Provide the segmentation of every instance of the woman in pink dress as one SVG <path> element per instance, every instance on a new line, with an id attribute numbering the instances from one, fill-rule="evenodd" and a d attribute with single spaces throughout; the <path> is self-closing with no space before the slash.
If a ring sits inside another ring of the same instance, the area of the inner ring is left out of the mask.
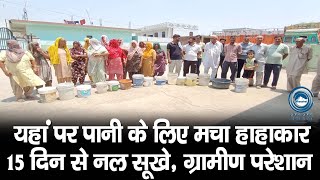
<path id="1" fill-rule="evenodd" d="M 125 55 L 123 51 L 120 47 L 119 42 L 117 39 L 112 39 L 109 43 L 109 45 L 107 49 L 109 53 L 107 64 L 108 70 L 109 80 L 113 80 L 115 79 L 115 75 L 117 76 L 117 80 L 119 80 L 123 79 L 123 69 L 124 65 L 123 64 L 123 60 L 125 60 Z"/>

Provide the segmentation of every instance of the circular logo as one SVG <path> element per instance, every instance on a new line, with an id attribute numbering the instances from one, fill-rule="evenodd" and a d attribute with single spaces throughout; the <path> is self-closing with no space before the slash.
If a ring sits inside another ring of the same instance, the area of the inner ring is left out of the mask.
<path id="1" fill-rule="evenodd" d="M 304 87 L 296 87 L 289 95 L 289 104 L 291 108 L 295 111 L 299 113 L 303 113 L 308 111 L 312 108 L 313 104 L 313 99 L 312 101 L 313 96 L 312 92 L 308 89 Z"/>

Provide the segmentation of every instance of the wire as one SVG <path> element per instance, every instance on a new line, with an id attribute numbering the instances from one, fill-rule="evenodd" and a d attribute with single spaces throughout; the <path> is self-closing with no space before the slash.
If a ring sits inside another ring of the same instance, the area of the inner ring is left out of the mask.
<path id="1" fill-rule="evenodd" d="M 28 9 L 38 10 L 37 11 L 38 14 L 38 11 L 42 11 L 49 12 L 62 15 L 66 15 L 70 17 L 71 16 L 80 18 L 85 19 L 88 17 L 84 16 L 83 16 L 75 14 L 68 13 L 60 11 L 56 11 L 48 9 L 42 8 L 30 7 L 30 5 L 28 5 L 27 8 Z M 122 27 L 126 27 L 129 25 L 125 24 L 121 24 L 121 25 L 111 21 L 103 20 L 101 21 L 105 23 L 112 24 L 113 26 Z M 25 4 L 21 3 L 14 2 L 5 0 L 0 0 L 0 2 L 11 4 L 13 4 L 21 7 L 25 7 Z M 91 21 L 100 22 L 100 19 L 90 17 Z M 110 17 L 109 19 L 111 19 Z"/>

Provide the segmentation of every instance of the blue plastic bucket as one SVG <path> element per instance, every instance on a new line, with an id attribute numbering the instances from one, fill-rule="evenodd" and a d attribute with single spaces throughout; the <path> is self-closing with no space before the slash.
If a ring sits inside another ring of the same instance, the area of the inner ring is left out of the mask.
<path id="1" fill-rule="evenodd" d="M 143 87 L 144 79 L 144 75 L 140 74 L 136 74 L 134 75 L 133 76 L 133 87 L 137 88 L 138 87 Z"/>
<path id="2" fill-rule="evenodd" d="M 166 80 L 156 80 L 156 85 L 166 85 Z"/>
<path id="3" fill-rule="evenodd" d="M 77 94 L 79 98 L 85 98 L 90 96 L 91 94 L 91 86 L 89 85 L 79 85 L 81 86 L 77 86 Z"/>
<path id="4" fill-rule="evenodd" d="M 166 83 L 166 79 L 162 76 L 157 76 L 155 77 L 156 81 L 156 85 L 165 85 Z"/>

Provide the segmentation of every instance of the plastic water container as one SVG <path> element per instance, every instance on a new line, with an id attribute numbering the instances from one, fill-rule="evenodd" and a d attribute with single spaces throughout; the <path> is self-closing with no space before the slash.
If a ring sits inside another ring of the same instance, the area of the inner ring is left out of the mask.
<path id="1" fill-rule="evenodd" d="M 249 85 L 249 81 L 248 79 L 240 78 L 236 78 L 235 81 L 235 92 L 240 93 L 246 93 L 247 91 L 247 89 Z"/>
<path id="2" fill-rule="evenodd" d="M 98 82 L 97 84 L 96 82 L 96 87 L 98 95 L 99 94 L 106 93 L 108 90 L 108 86 L 107 82 Z"/>
<path id="3" fill-rule="evenodd" d="M 126 90 L 131 89 L 132 83 L 132 81 L 128 79 L 123 79 L 119 81 L 120 85 L 120 87 L 122 90 Z"/>
<path id="4" fill-rule="evenodd" d="M 118 91 L 119 89 L 119 85 L 121 84 L 117 81 L 109 81 L 108 83 L 107 81 L 108 87 L 108 91 Z"/>
<path id="5" fill-rule="evenodd" d="M 178 74 L 179 73 L 169 73 L 168 76 L 168 84 L 171 85 L 176 85 L 177 84 Z"/>
<path id="6" fill-rule="evenodd" d="M 186 77 L 178 77 L 177 79 L 177 83 L 175 83 L 179 86 L 184 86 L 186 81 Z"/>
<path id="7" fill-rule="evenodd" d="M 157 76 L 155 77 L 156 81 L 156 85 L 165 85 L 166 83 L 166 78 L 162 76 Z"/>
<path id="8" fill-rule="evenodd" d="M 86 98 L 90 96 L 91 94 L 91 86 L 89 85 L 80 85 L 76 87 L 77 89 L 77 96 L 80 98 Z"/>
<path id="9" fill-rule="evenodd" d="M 72 83 L 61 83 L 57 85 L 57 89 L 59 94 L 59 99 L 62 100 L 70 100 L 74 98 L 75 98 L 74 88 L 74 84 Z"/>
<path id="10" fill-rule="evenodd" d="M 50 103 L 56 100 L 57 99 L 57 95 L 56 94 L 57 90 L 56 87 L 44 87 L 39 89 L 38 88 L 38 92 L 40 95 L 40 102 L 43 103 Z"/>
<path id="11" fill-rule="evenodd" d="M 219 78 L 215 78 L 217 79 L 213 79 L 212 82 L 212 87 L 219 89 L 229 89 L 231 82 L 231 80 L 222 78 L 223 79 Z"/>
<path id="12" fill-rule="evenodd" d="M 190 73 L 186 75 L 186 81 L 185 85 L 188 86 L 196 86 L 197 85 L 197 81 L 198 75 L 193 73 Z"/>
<path id="13" fill-rule="evenodd" d="M 152 77 L 144 77 L 144 81 L 143 85 L 144 87 L 148 87 L 153 86 L 154 82 L 154 78 Z"/>
<path id="14" fill-rule="evenodd" d="M 210 75 L 208 74 L 200 74 L 199 77 L 199 86 L 208 86 L 210 82 Z"/>
<path id="15" fill-rule="evenodd" d="M 143 87 L 144 79 L 144 75 L 140 74 L 136 74 L 132 76 L 133 78 L 133 85 L 135 88 L 139 87 Z"/>

